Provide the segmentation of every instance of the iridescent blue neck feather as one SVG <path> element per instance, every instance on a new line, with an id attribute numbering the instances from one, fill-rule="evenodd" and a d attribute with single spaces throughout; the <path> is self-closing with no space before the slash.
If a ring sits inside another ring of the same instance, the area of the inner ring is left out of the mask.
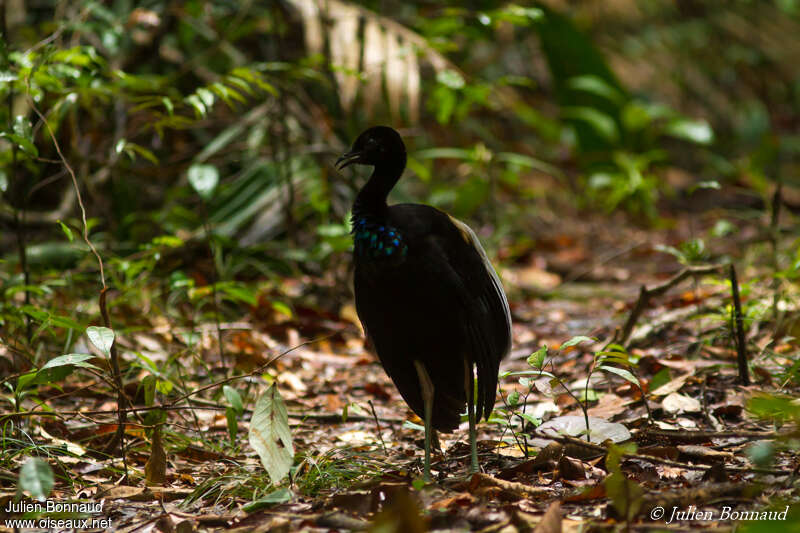
<path id="1" fill-rule="evenodd" d="M 351 221 L 356 255 L 362 257 L 396 259 L 404 257 L 408 249 L 402 235 L 399 230 L 388 223 L 387 216 L 387 205 L 386 201 L 389 193 L 400 178 L 406 163 L 406 157 L 404 152 L 375 165 L 373 174 L 358 194 L 353 207 Z"/>

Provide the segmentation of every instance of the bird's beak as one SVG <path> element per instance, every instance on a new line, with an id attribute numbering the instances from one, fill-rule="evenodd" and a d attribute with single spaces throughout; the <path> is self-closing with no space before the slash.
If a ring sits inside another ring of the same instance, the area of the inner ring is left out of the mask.
<path id="1" fill-rule="evenodd" d="M 350 151 L 345 153 L 340 157 L 336 161 L 335 165 L 340 171 L 349 166 L 356 163 L 360 162 L 362 154 L 360 151 Z"/>

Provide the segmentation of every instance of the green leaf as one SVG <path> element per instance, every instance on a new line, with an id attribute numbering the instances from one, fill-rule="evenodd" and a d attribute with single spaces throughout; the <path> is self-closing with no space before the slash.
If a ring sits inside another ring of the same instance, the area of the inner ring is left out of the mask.
<path id="1" fill-rule="evenodd" d="M 702 120 L 677 119 L 669 123 L 666 127 L 665 132 L 670 136 L 682 139 L 699 144 L 709 144 L 714 141 L 714 136 L 712 128 L 706 121 Z"/>
<path id="2" fill-rule="evenodd" d="M 616 367 L 603 365 L 600 365 L 596 368 L 598 369 L 618 375 L 630 382 L 641 388 L 641 385 L 639 381 L 630 371 Z"/>
<path id="3" fill-rule="evenodd" d="M 110 350 L 115 338 L 115 334 L 111 329 L 104 327 L 91 326 L 86 329 L 87 336 L 94 346 L 98 348 L 102 353 L 108 357 L 110 356 Z"/>
<path id="4" fill-rule="evenodd" d="M 143 392 L 145 406 L 151 406 L 154 404 L 157 379 L 155 375 L 149 374 L 143 378 L 140 387 L 142 388 Z"/>
<path id="5" fill-rule="evenodd" d="M 462 89 L 465 85 L 465 80 L 461 74 L 451 69 L 438 71 L 436 78 L 439 83 L 451 89 Z"/>
<path id="6" fill-rule="evenodd" d="M 560 349 L 564 350 L 562 349 L 569 347 L 577 345 L 583 342 L 596 342 L 595 338 L 584 336 L 575 336 L 570 339 L 561 345 Z"/>
<path id="7" fill-rule="evenodd" d="M 74 353 L 59 356 L 49 361 L 39 369 L 40 372 L 44 370 L 61 366 L 73 366 L 85 368 L 90 368 L 100 370 L 98 367 L 85 361 L 93 358 L 95 356 L 88 354 L 80 354 Z"/>
<path id="8" fill-rule="evenodd" d="M 607 494 L 611 500 L 613 506 L 626 523 L 630 523 L 637 515 L 642 505 L 644 493 L 643 489 L 636 483 L 627 479 L 623 473 L 616 472 L 609 475 L 604 481 Z"/>
<path id="9" fill-rule="evenodd" d="M 242 414 L 244 410 L 241 396 L 237 390 L 230 386 L 224 384 L 223 389 L 223 393 L 230 405 L 238 415 Z"/>
<path id="10" fill-rule="evenodd" d="M 540 347 L 536 352 L 533 352 L 527 359 L 527 363 L 532 367 L 539 369 L 543 367 L 548 351 L 547 345 Z"/>
<path id="11" fill-rule="evenodd" d="M 528 376 L 545 377 L 556 378 L 553 374 L 549 372 L 541 370 L 527 370 L 523 371 L 516 371 L 508 373 L 508 376 Z"/>
<path id="12" fill-rule="evenodd" d="M 542 423 L 541 419 L 535 417 L 527 413 L 518 413 L 518 415 L 528 422 L 532 424 L 535 428 L 541 425 Z"/>
<path id="13" fill-rule="evenodd" d="M 217 284 L 217 287 L 225 298 L 226 297 L 235 302 L 243 302 L 253 306 L 257 305 L 258 301 L 256 292 L 247 287 L 238 284 L 230 283 Z"/>
<path id="14" fill-rule="evenodd" d="M 518 391 L 514 391 L 508 395 L 508 404 L 512 407 L 516 406 L 519 402 L 520 395 Z"/>
<path id="15" fill-rule="evenodd" d="M 589 125 L 599 135 L 604 139 L 612 143 L 616 143 L 619 139 L 619 132 L 616 123 L 612 117 L 596 109 L 588 107 L 566 107 L 561 111 L 564 119 L 583 122 Z"/>
<path id="16" fill-rule="evenodd" d="M 193 94 L 185 98 L 185 102 L 193 108 L 197 117 L 203 117 L 207 112 L 206 107 L 198 96 Z"/>
<path id="17" fill-rule="evenodd" d="M 285 477 L 293 463 L 294 454 L 286 407 L 274 382 L 269 388 L 257 401 L 253 413 L 250 425 L 249 438 L 249 443 L 258 454 L 262 464 L 267 471 L 273 483 L 277 484 Z"/>
<path id="18" fill-rule="evenodd" d="M 289 488 L 284 487 L 270 493 L 264 497 L 251 503 L 244 505 L 243 508 L 245 512 L 252 513 L 272 506 L 276 504 L 285 503 L 291 500 L 293 493 Z"/>
<path id="19" fill-rule="evenodd" d="M 624 101 L 625 97 L 623 93 L 603 79 L 598 76 L 592 75 L 583 75 L 570 78 L 567 82 L 567 87 L 592 94 L 606 99 L 616 104 L 620 104 Z"/>
<path id="20" fill-rule="evenodd" d="M 423 431 L 425 430 L 424 426 L 415 423 L 408 420 L 405 420 L 402 426 L 405 429 L 410 429 L 418 431 Z"/>
<path id="21" fill-rule="evenodd" d="M 193 164 L 188 171 L 188 178 L 189 182 L 195 190 L 203 199 L 207 201 L 211 198 L 219 180 L 219 174 L 218 170 L 215 166 L 208 164 Z"/>
<path id="22" fill-rule="evenodd" d="M 15 117 L 12 127 L 12 132 L 4 132 L 0 133 L 0 137 L 5 137 L 15 144 L 25 152 L 35 157 L 38 156 L 38 150 L 34 143 L 32 127 L 30 121 L 21 114 Z"/>
<path id="23" fill-rule="evenodd" d="M 37 376 L 38 372 L 34 371 L 19 376 L 15 389 L 15 393 L 19 394 L 31 385 L 35 384 L 35 380 Z"/>
<path id="24" fill-rule="evenodd" d="M 70 243 L 74 241 L 74 237 L 72 232 L 70 228 L 64 223 L 60 220 L 57 220 L 58 225 L 59 224 L 61 229 L 68 239 Z"/>
<path id="25" fill-rule="evenodd" d="M 290 318 L 295 317 L 290 307 L 286 304 L 282 302 L 278 301 L 271 301 L 271 305 L 274 310 Z"/>
<path id="26" fill-rule="evenodd" d="M 702 181 L 690 187 L 688 191 L 690 194 L 699 189 L 707 189 L 718 190 L 722 188 L 719 182 L 715 180 L 709 180 L 707 181 Z"/>
<path id="27" fill-rule="evenodd" d="M 236 443 L 236 437 L 238 430 L 237 413 L 233 407 L 226 407 L 226 415 L 227 427 L 229 434 L 230 439 L 232 443 Z"/>
<path id="28" fill-rule="evenodd" d="M 20 470 L 17 490 L 20 495 L 26 491 L 33 499 L 44 500 L 48 497 L 54 485 L 54 476 L 50 465 L 43 459 L 32 457 L 25 462 Z"/>

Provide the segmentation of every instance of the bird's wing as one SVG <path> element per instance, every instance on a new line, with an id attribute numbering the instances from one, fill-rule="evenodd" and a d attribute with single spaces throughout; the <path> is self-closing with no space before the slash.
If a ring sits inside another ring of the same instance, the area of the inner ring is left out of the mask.
<path id="1" fill-rule="evenodd" d="M 448 220 L 461 239 L 440 238 L 438 232 L 431 236 L 441 253 L 437 255 L 444 260 L 449 271 L 445 278 L 457 283 L 463 299 L 461 309 L 456 310 L 461 316 L 470 356 L 478 371 L 478 396 L 476 402 L 479 420 L 483 412 L 487 420 L 494 404 L 497 384 L 497 374 L 500 361 L 509 352 L 511 344 L 511 322 L 509 306 L 500 281 L 476 235 L 466 224 L 448 215 Z"/>

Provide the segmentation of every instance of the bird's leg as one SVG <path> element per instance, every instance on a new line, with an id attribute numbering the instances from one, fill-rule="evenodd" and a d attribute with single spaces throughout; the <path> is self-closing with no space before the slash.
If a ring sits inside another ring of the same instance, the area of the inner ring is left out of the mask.
<path id="1" fill-rule="evenodd" d="M 469 436 L 471 457 L 469 473 L 472 474 L 479 472 L 477 448 L 476 417 L 474 395 L 474 381 L 473 366 L 471 362 L 465 360 L 465 388 L 467 392 L 468 408 Z"/>
<path id="2" fill-rule="evenodd" d="M 424 480 L 429 483 L 432 479 L 430 473 L 430 468 L 431 442 L 433 433 L 432 422 L 432 412 L 434 396 L 434 387 L 429 375 L 421 361 L 415 360 L 414 363 L 420 382 L 424 408 L 425 439 L 424 444 Z"/>

